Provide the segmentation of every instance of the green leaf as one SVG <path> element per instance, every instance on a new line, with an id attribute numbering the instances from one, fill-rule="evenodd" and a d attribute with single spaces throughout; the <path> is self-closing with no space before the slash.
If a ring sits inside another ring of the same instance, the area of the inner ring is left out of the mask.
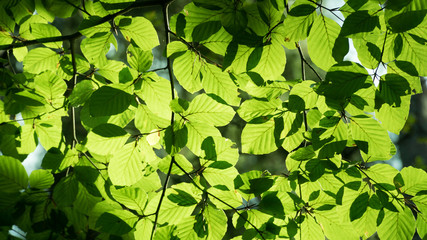
<path id="1" fill-rule="evenodd" d="M 144 209 L 147 202 L 148 195 L 142 190 L 143 189 L 131 187 L 127 187 L 116 189 L 112 186 L 110 189 L 112 195 L 115 200 L 130 209 L 140 211 L 138 212 L 143 212 Z"/>
<path id="2" fill-rule="evenodd" d="M 361 218 L 367 210 L 369 199 L 369 194 L 368 192 L 364 192 L 355 199 L 350 208 L 350 221 L 354 221 L 357 219 Z"/>
<path id="3" fill-rule="evenodd" d="M 95 34 L 89 38 L 85 38 L 81 43 L 81 48 L 84 55 L 88 61 L 90 63 L 100 67 L 106 64 L 107 60 L 106 55 L 110 48 L 110 44 L 117 45 L 116 40 L 112 32 L 100 32 Z"/>
<path id="4" fill-rule="evenodd" d="M 136 79 L 138 75 L 137 71 L 131 68 L 128 68 L 123 62 L 114 60 L 107 60 L 107 62 L 103 65 L 97 69 L 97 73 L 99 73 L 106 80 L 116 84 L 122 83 L 126 84 L 131 82 L 135 79 Z"/>
<path id="5" fill-rule="evenodd" d="M 360 218 L 353 221 L 352 223 L 356 231 L 358 231 L 359 235 L 363 237 L 368 238 L 373 235 L 376 231 L 377 227 L 376 226 L 376 221 L 378 217 L 379 213 L 379 210 L 368 207 L 364 215 Z"/>
<path id="6" fill-rule="evenodd" d="M 209 199 L 219 208 L 225 210 L 231 209 L 230 206 L 235 208 L 236 208 L 242 205 L 242 197 L 238 191 L 231 190 L 227 189 L 224 189 L 223 186 L 219 185 L 218 186 L 209 188 L 208 191 L 210 193 L 222 200 L 223 202 L 215 198 Z M 230 205 L 231 206 L 225 205 L 224 202 Z"/>
<path id="7" fill-rule="evenodd" d="M 108 86 L 103 86 L 95 91 L 90 98 L 89 101 L 90 114 L 95 117 L 112 115 L 124 112 L 128 108 L 130 104 L 133 96 L 119 88 L 122 86 L 114 85 L 110 85 Z"/>
<path id="8" fill-rule="evenodd" d="M 24 66 L 24 71 L 31 73 L 37 74 L 47 70 L 54 72 L 56 71 L 58 63 L 59 63 L 59 56 L 57 53 L 50 49 L 46 48 L 35 48 L 28 52 L 28 53 L 25 57 L 23 62 Z"/>
<path id="9" fill-rule="evenodd" d="M 299 148 L 299 149 L 289 154 L 288 157 L 292 158 L 293 159 L 298 161 L 302 161 L 309 160 L 316 156 L 316 154 L 315 154 L 312 146 L 308 146 L 308 147 Z"/>
<path id="10" fill-rule="evenodd" d="M 6 156 L 0 156 L 0 192 L 5 192 L 7 193 L 16 192 L 22 189 L 27 188 L 28 182 L 28 176 L 23 165 L 22 165 L 20 161 L 14 158 Z"/>
<path id="11" fill-rule="evenodd" d="M 247 122 L 251 122 L 250 121 L 259 117 L 272 115 L 277 112 L 278 109 L 281 105 L 281 101 L 278 99 L 274 99 L 270 101 L 260 100 L 254 98 L 244 101 L 237 111 L 237 112 L 241 118 Z"/>
<path id="12" fill-rule="evenodd" d="M 3 46 L 6 46 L 12 43 L 13 42 L 13 38 L 12 37 L 9 33 L 2 31 L 0 31 L 0 46 L 1 44 L 0 49 L 2 45 Z M 16 57 L 18 61 L 22 61 L 22 59 L 18 57 Z M 15 56 L 15 52 L 17 52 L 18 51 L 18 47 L 16 51 L 15 51 L 14 50 L 14 54 Z"/>
<path id="13" fill-rule="evenodd" d="M 371 15 L 367 10 L 365 11 L 357 11 L 347 16 L 342 27 L 340 34 L 345 37 L 359 38 L 373 32 L 376 27 L 380 27 L 379 24 L 379 17 Z"/>
<path id="14" fill-rule="evenodd" d="M 307 40 L 308 47 L 308 51 L 311 59 L 317 66 L 326 71 L 333 65 L 338 62 L 342 61 L 342 57 L 348 52 L 344 51 L 336 56 L 337 51 L 338 49 L 334 46 L 341 44 L 339 38 L 340 27 L 337 23 L 329 18 L 319 15 L 315 20 L 310 31 L 310 34 Z M 348 41 L 346 43 L 348 46 Z"/>
<path id="15" fill-rule="evenodd" d="M 411 211 L 408 207 L 405 207 L 403 211 L 399 212 L 394 212 L 386 209 L 384 218 L 381 224 L 377 227 L 377 231 L 379 238 L 384 239 L 396 240 L 401 239 L 411 239 L 415 233 L 415 220 L 413 215 Z"/>
<path id="16" fill-rule="evenodd" d="M 422 10 L 424 11 L 408 11 L 394 16 L 388 19 L 387 20 L 388 25 L 390 26 L 392 31 L 395 33 L 399 33 L 406 32 L 419 26 L 423 21 L 427 12 L 426 10 Z"/>
<path id="17" fill-rule="evenodd" d="M 180 36 L 184 37 L 191 42 L 191 38 L 193 34 L 195 28 L 200 25 L 207 22 L 217 22 L 219 23 L 221 15 L 219 11 L 214 11 L 202 7 L 198 7 L 195 3 L 190 3 L 185 6 L 181 14 L 174 16 L 171 20 L 171 30 L 175 32 L 179 32 Z"/>
<path id="18" fill-rule="evenodd" d="M 62 131 L 62 125 L 61 116 L 49 115 L 44 115 L 42 119 L 35 122 L 35 130 L 42 146 L 47 150 L 51 148 L 59 148 L 60 145 L 63 138 Z"/>
<path id="19" fill-rule="evenodd" d="M 154 27 L 150 21 L 143 17 L 130 17 L 120 16 L 115 18 L 115 22 L 119 28 L 121 32 L 127 41 L 131 42 L 132 39 L 143 51 L 150 50 L 159 45 L 159 41 L 157 35 L 157 33 Z"/>
<path id="20" fill-rule="evenodd" d="M 336 99 L 342 102 L 347 98 L 351 96 L 361 88 L 367 88 L 372 86 L 372 80 L 365 69 L 360 65 L 353 62 L 342 62 L 335 65 L 329 69 L 325 78 L 325 81 L 321 83 L 317 91 L 320 94 L 325 95 L 325 97 L 329 98 Z M 328 105 L 328 98 L 326 101 Z M 341 91 L 337 91 L 338 88 Z"/>
<path id="21" fill-rule="evenodd" d="M 101 155 L 107 155 L 113 153 L 124 145 L 129 136 L 124 129 L 118 126 L 111 124 L 101 124 L 97 126 L 88 133 L 86 146 L 89 151 Z"/>
<path id="22" fill-rule="evenodd" d="M 267 121 L 267 122 L 259 124 L 252 124 L 248 123 L 244 128 L 241 135 L 242 143 L 242 152 L 246 153 L 255 154 L 266 154 L 275 151 L 278 147 L 276 144 L 276 140 L 275 136 L 277 131 L 275 122 L 274 118 Z"/>
<path id="23" fill-rule="evenodd" d="M 205 139 L 209 137 L 221 136 L 221 134 L 218 129 L 213 126 L 210 124 L 202 122 L 195 121 L 195 122 L 190 121 L 185 124 L 188 135 L 183 137 L 188 139 L 185 139 L 187 144 L 186 145 L 195 155 L 200 156 L 201 156 L 203 152 L 202 149 L 202 144 Z M 177 142 L 179 141 L 177 138 Z"/>
<path id="24" fill-rule="evenodd" d="M 87 80 L 83 80 L 75 85 L 71 94 L 68 98 L 70 102 L 71 106 L 72 106 L 76 107 L 85 103 L 90 97 L 94 91 L 95 90 L 93 85 L 91 81 Z"/>
<path id="25" fill-rule="evenodd" d="M 323 228 L 325 236 L 329 239 L 353 239 L 355 240 L 360 238 L 354 228 L 348 220 L 344 221 L 336 217 L 339 213 L 335 207 L 333 209 L 325 211 L 317 211 L 316 218 L 319 223 Z"/>
<path id="26" fill-rule="evenodd" d="M 312 25 L 315 20 L 316 16 L 316 9 L 313 5 L 307 4 L 309 2 L 295 6 L 293 5 L 288 15 L 282 24 L 285 26 L 285 41 L 296 41 L 303 40 L 307 38 Z"/>
<path id="27" fill-rule="evenodd" d="M 252 63 L 253 59 L 251 58 L 252 54 L 256 52 L 257 48 L 253 50 L 247 61 L 248 64 L 254 64 L 253 68 L 246 70 L 256 72 L 261 75 L 264 79 L 269 80 L 273 80 L 280 76 L 283 72 L 286 64 L 286 56 L 285 51 L 282 45 L 277 41 L 273 39 L 270 43 L 262 47 L 261 57 L 260 55 L 258 62 Z"/>
<path id="28" fill-rule="evenodd" d="M 28 154 L 32 153 L 35 149 L 37 145 L 37 136 L 36 136 L 34 127 L 31 125 L 26 124 L 23 126 L 21 126 L 20 137 L 20 145 L 21 146 L 17 147 L 17 151 L 22 154 Z"/>
<path id="29" fill-rule="evenodd" d="M 236 164 L 239 157 L 238 150 L 232 141 L 226 138 L 220 137 L 209 137 L 204 139 L 202 143 L 201 147 L 204 152 L 202 156 L 203 159 L 214 161 L 224 161 L 229 163 L 234 166 Z"/>
<path id="30" fill-rule="evenodd" d="M 153 56 L 150 50 L 143 50 L 131 44 L 128 48 L 127 51 L 127 60 L 130 66 L 135 69 L 139 72 L 143 72 L 147 70 L 151 67 L 153 60 Z"/>
<path id="31" fill-rule="evenodd" d="M 290 111 L 298 112 L 301 111 L 315 107 L 317 102 L 317 94 L 314 90 L 313 88 L 315 87 L 315 82 L 310 80 L 307 80 L 297 84 L 291 89 L 289 97 L 289 102 L 288 107 Z"/>
<path id="32" fill-rule="evenodd" d="M 102 213 L 99 217 L 96 222 L 96 227 L 100 228 L 101 231 L 109 233 L 120 236 L 129 232 L 133 229 L 135 225 L 138 220 L 138 216 L 135 215 L 128 211 L 124 210 L 110 210 L 110 211 Z"/>
<path id="33" fill-rule="evenodd" d="M 404 7 L 408 5 L 408 4 L 412 2 L 412 0 L 390 0 L 386 2 L 385 7 L 386 9 L 390 9 L 395 11 L 399 11 L 400 10 Z"/>
<path id="34" fill-rule="evenodd" d="M 240 99 L 238 96 L 238 89 L 235 83 L 230 77 L 229 73 L 221 71 L 220 68 L 211 64 L 205 64 L 202 68 L 201 72 L 202 76 L 202 85 L 206 93 L 210 94 L 214 94 L 221 98 L 225 102 L 230 105 L 236 106 L 240 103 Z"/>
<path id="35" fill-rule="evenodd" d="M 63 95 L 67 88 L 67 84 L 60 77 L 49 71 L 47 71 L 35 77 L 34 82 L 36 91 L 46 99 L 48 103 L 55 107 L 60 107 L 63 103 Z"/>
<path id="36" fill-rule="evenodd" d="M 284 218 L 285 214 L 283 204 L 280 199 L 278 195 L 278 192 L 274 191 L 275 192 L 267 192 L 263 194 L 260 202 L 258 206 L 259 210 L 263 212 L 271 215 L 277 218 Z"/>
<path id="37" fill-rule="evenodd" d="M 227 9 L 221 16 L 221 23 L 225 30 L 229 33 L 233 35 L 236 35 L 243 31 L 244 31 L 247 26 L 248 22 L 248 17 L 246 11 L 243 10 L 245 9 Z"/>
<path id="38" fill-rule="evenodd" d="M 225 186 L 229 189 L 233 189 L 234 185 L 233 181 L 238 174 L 237 169 L 232 166 L 228 164 L 221 164 L 226 162 L 217 162 L 213 164 L 212 164 L 207 168 L 203 171 L 203 176 L 210 185 L 213 186 L 221 185 Z M 231 166 L 227 168 L 224 168 L 220 165 Z"/>
<path id="39" fill-rule="evenodd" d="M 156 159 L 156 157 L 153 151 L 146 141 L 145 139 L 141 139 L 137 142 L 129 143 L 123 146 L 118 151 L 114 153 L 113 157 L 110 161 L 108 169 L 109 176 L 111 181 L 114 185 L 124 186 L 128 186 L 133 184 L 143 177 L 143 170 L 147 164 Z"/>
<path id="40" fill-rule="evenodd" d="M 197 204 L 197 202 L 195 198 L 190 194 L 182 190 L 178 189 L 173 189 L 172 191 L 167 197 L 169 200 L 175 203 L 179 206 L 184 206 L 186 207 L 191 206 Z"/>
<path id="41" fill-rule="evenodd" d="M 283 115 L 283 119 L 284 123 L 283 130 L 280 136 L 280 139 L 284 139 L 282 145 L 283 148 L 289 152 L 293 151 L 296 148 L 303 142 L 304 138 L 303 133 L 306 130 L 302 128 L 303 120 L 303 115 L 299 113 L 295 113 L 288 111 Z"/>
<path id="42" fill-rule="evenodd" d="M 143 219 L 139 220 L 135 226 L 135 231 L 134 233 L 135 239 L 148 240 L 150 240 L 150 234 L 146 234 L 151 231 L 152 231 L 153 227 L 153 225 L 152 221 L 147 218 L 141 218 Z"/>
<path id="43" fill-rule="evenodd" d="M 401 103 L 401 107 L 392 106 L 387 103 L 383 103 L 379 109 L 375 111 L 375 115 L 377 119 L 381 122 L 381 126 L 389 131 L 394 133 L 399 134 L 406 122 L 408 118 L 410 105 L 410 101 L 411 97 L 409 96 L 404 96 L 400 98 Z"/>
<path id="44" fill-rule="evenodd" d="M 11 33 L 15 32 L 14 31 L 15 25 L 16 24 L 14 20 L 7 14 L 6 9 L 2 7 L 0 10 L 0 27 Z"/>
<path id="45" fill-rule="evenodd" d="M 37 39 L 52 37 L 57 37 L 61 36 L 61 32 L 54 26 L 50 24 L 38 23 L 34 23 L 30 24 L 30 30 L 32 35 Z M 62 43 L 63 42 L 59 41 L 57 42 L 53 42 L 43 43 L 46 47 L 53 48 L 60 48 L 62 47 Z"/>
<path id="46" fill-rule="evenodd" d="M 427 53 L 423 50 L 425 47 L 425 45 L 421 44 L 416 41 L 408 34 L 405 33 L 401 35 L 403 40 L 403 45 L 401 53 L 397 58 L 399 60 L 407 61 L 412 63 L 416 68 L 420 76 L 423 76 L 427 75 L 427 68 L 424 64 L 427 59 Z"/>
<path id="47" fill-rule="evenodd" d="M 152 112 L 151 111 L 147 106 L 143 104 L 139 104 L 137 109 L 135 113 L 135 127 L 142 133 L 149 133 L 154 130 L 157 130 L 165 128 L 170 124 L 170 120 L 160 117 Z"/>
<path id="48" fill-rule="evenodd" d="M 391 158 L 390 149 L 391 141 L 386 130 L 381 127 L 377 121 L 369 117 L 365 116 L 355 116 L 351 118 L 350 128 L 352 135 L 353 139 L 356 143 L 359 149 L 370 156 L 378 156 L 384 158 L 385 161 Z"/>
<path id="49" fill-rule="evenodd" d="M 400 190 L 401 191 L 406 194 L 415 196 L 419 192 L 427 190 L 427 176 L 426 172 L 421 169 L 418 169 L 411 166 L 402 169 L 400 172 L 403 182 L 403 186 L 399 186 Z"/>
<path id="50" fill-rule="evenodd" d="M 205 94 L 200 94 L 192 100 L 190 104 L 188 109 L 184 112 L 183 117 L 187 119 L 192 122 L 199 122 L 204 123 L 215 126 L 222 126 L 226 125 L 231 121 L 235 114 L 234 110 L 230 107 L 226 105 L 220 103 L 216 101 L 211 97 Z"/>
<path id="51" fill-rule="evenodd" d="M 314 218 L 308 215 L 304 218 L 304 220 L 300 225 L 299 232 L 295 235 L 295 239 L 301 240 L 308 239 L 319 240 L 323 240 L 325 237 L 322 230 L 321 226 L 318 224 Z"/>
<path id="52" fill-rule="evenodd" d="M 223 210 L 214 208 L 213 206 L 209 205 L 207 205 L 203 212 L 203 215 L 206 221 L 208 236 L 206 239 L 212 240 L 221 239 L 223 238 L 227 230 L 227 217 L 224 212 Z"/>
<path id="53" fill-rule="evenodd" d="M 142 82 L 139 90 L 134 91 L 140 98 L 144 100 L 151 112 L 161 117 L 166 119 L 170 119 L 171 109 L 170 111 L 169 105 L 171 100 L 171 86 L 169 81 L 163 78 L 158 76 L 154 73 L 149 73 L 142 78 Z"/>
<path id="54" fill-rule="evenodd" d="M 219 21 L 208 21 L 200 24 L 195 27 L 192 33 L 192 40 L 195 42 L 199 42 L 207 39 L 212 35 L 219 31 L 219 30 L 221 27 L 221 22 Z"/>
<path id="55" fill-rule="evenodd" d="M 45 189 L 50 188 L 53 183 L 54 183 L 54 178 L 50 171 L 42 169 L 38 169 L 33 171 L 32 171 L 29 178 L 29 183 L 31 188 L 41 189 Z"/>
<path id="56" fill-rule="evenodd" d="M 380 82 L 380 93 L 384 101 L 391 106 L 401 107 L 401 100 L 402 96 L 410 95 L 411 93 L 411 89 L 409 84 L 407 80 L 404 78 L 396 74 L 387 74 L 383 76 L 384 80 Z"/>
<path id="57" fill-rule="evenodd" d="M 176 225 L 180 223 L 184 218 L 190 216 L 194 209 L 196 205 L 184 206 L 179 206 L 168 198 L 166 197 L 163 200 L 158 217 L 158 223 L 162 224 L 165 223 L 169 223 L 173 222 Z M 145 214 L 150 214 L 155 213 L 160 199 L 160 191 L 157 195 L 150 199 L 145 210 Z M 165 192 L 167 197 L 170 192 L 175 190 L 170 188 Z"/>
<path id="58" fill-rule="evenodd" d="M 18 103 L 31 106 L 43 106 L 46 102 L 43 97 L 42 97 L 38 94 L 32 91 L 28 91 L 24 90 L 13 94 L 13 97 Z"/>
<path id="59" fill-rule="evenodd" d="M 70 175 L 72 176 L 65 177 L 61 179 L 59 183 L 55 185 L 55 187 L 53 191 L 53 199 L 56 203 L 57 207 L 61 208 L 70 207 L 71 207 L 76 197 L 79 190 L 79 186 L 78 182 L 75 177 L 75 175 Z"/>
<path id="60" fill-rule="evenodd" d="M 200 57 L 198 54 L 191 51 L 187 51 L 175 59 L 173 63 L 173 71 L 176 78 L 182 87 L 189 92 L 192 93 L 199 91 L 202 88 L 200 80 L 200 75 L 202 64 Z"/>

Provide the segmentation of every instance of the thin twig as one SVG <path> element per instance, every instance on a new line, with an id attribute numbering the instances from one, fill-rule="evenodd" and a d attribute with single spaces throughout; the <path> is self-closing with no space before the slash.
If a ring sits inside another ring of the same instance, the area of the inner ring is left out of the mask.
<path id="1" fill-rule="evenodd" d="M 90 158 L 85 152 L 81 152 L 85 157 L 93 166 L 96 170 L 97 168 L 97 170 L 102 178 L 105 180 L 103 181 L 107 181 L 107 179 L 105 179 L 101 172 L 101 171 L 94 163 Z"/>
<path id="2" fill-rule="evenodd" d="M 301 70 L 302 80 L 304 81 L 306 80 L 305 65 L 304 61 L 305 59 L 301 48 L 298 42 L 295 43 L 298 50 L 300 56 L 301 66 Z M 303 111 L 303 118 L 305 130 L 306 133 L 308 131 L 307 114 L 305 108 Z M 307 140 L 304 139 L 304 147 L 307 146 Z"/>
<path id="3" fill-rule="evenodd" d="M 162 203 L 165 196 L 167 187 L 169 182 L 172 168 L 175 161 L 175 157 L 172 153 L 171 161 L 169 167 L 163 187 L 162 191 L 157 208 L 155 214 L 155 219 L 154 221 L 150 239 L 153 239 L 154 235 L 156 231 L 158 219 Z M 162 7 L 163 14 L 164 20 L 164 25 L 166 41 L 165 48 L 170 43 L 169 22 L 168 8 L 170 3 L 165 3 Z M 171 95 L 172 101 L 175 97 L 174 86 L 174 82 L 171 62 L 169 58 L 167 58 L 167 67 L 170 80 L 171 91 Z M 173 111 L 171 111 L 171 135 L 172 145 L 176 144 L 175 143 L 175 135 L 173 127 L 175 116 Z"/>
<path id="4" fill-rule="evenodd" d="M 146 71 L 148 72 L 155 72 L 165 70 L 169 69 L 168 68 L 168 66 L 164 67 L 150 70 Z"/>
<path id="5" fill-rule="evenodd" d="M 73 39 L 71 40 L 70 41 L 71 54 L 73 70 L 73 75 L 71 80 L 72 82 L 72 88 L 73 90 L 77 83 L 77 75 L 78 77 L 76 61 L 75 56 L 75 39 Z M 72 144 L 72 148 L 74 148 L 78 142 L 77 135 L 76 124 L 76 120 L 75 107 L 71 107 L 72 128 L 73 136 Z"/>
<path id="6" fill-rule="evenodd" d="M 78 6 L 77 6 L 71 2 L 67 0 L 64 0 L 66 3 L 79 10 L 83 12 L 89 16 L 91 16 L 91 14 L 84 9 L 83 9 Z M 83 2 L 84 4 L 84 1 Z"/>
<path id="7" fill-rule="evenodd" d="M 385 49 L 386 42 L 388 31 L 386 30 L 383 44 L 382 49 L 380 54 L 380 58 L 377 68 L 375 69 L 374 76 L 374 80 L 375 80 L 377 76 L 377 72 L 379 68 L 379 66 L 383 63 L 382 59 L 383 61 L 383 56 Z"/>
<path id="8" fill-rule="evenodd" d="M 339 17 L 334 11 L 337 11 L 334 9 L 330 9 L 324 6 L 323 5 L 316 2 L 312 0 L 308 0 L 311 2 L 315 4 L 319 7 L 324 9 L 328 11 L 332 14 L 338 19 L 343 22 L 345 21 Z"/>
<path id="9" fill-rule="evenodd" d="M 400 206 L 401 204 L 401 203 L 398 197 L 396 196 L 392 193 L 386 188 L 380 184 L 370 177 L 369 176 L 360 166 L 356 165 L 355 165 L 357 169 L 363 173 L 369 180 L 375 183 L 378 188 L 382 188 L 384 190 L 388 193 L 389 193 L 392 198 L 396 200 L 399 204 Z"/>
<path id="10" fill-rule="evenodd" d="M 178 40 L 182 42 L 192 51 L 196 53 L 199 57 L 204 59 L 211 63 L 212 63 L 216 66 L 222 69 L 222 65 L 218 63 L 204 55 L 190 43 L 186 41 L 186 40 L 179 36 L 175 33 L 168 29 L 168 32 L 175 36 Z"/>
<path id="11" fill-rule="evenodd" d="M 16 72 L 13 65 L 12 64 L 10 57 L 10 50 L 7 50 L 7 54 L 9 65 L 13 73 L 16 75 Z"/>

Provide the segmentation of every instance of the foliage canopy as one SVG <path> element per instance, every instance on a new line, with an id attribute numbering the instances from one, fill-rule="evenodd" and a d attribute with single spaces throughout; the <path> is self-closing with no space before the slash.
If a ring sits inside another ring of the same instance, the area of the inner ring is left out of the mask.
<path id="1" fill-rule="evenodd" d="M 169 1 L 89 1 L 67 0 L 53 1 L 11 0 L 0 3 L 0 48 L 3 52 L 0 87 L 0 237 L 4 239 L 13 225 L 25 232 L 28 239 L 186 239 L 222 239 L 226 233 L 235 239 L 365 239 L 376 233 L 380 239 L 411 239 L 416 232 L 422 239 L 427 236 L 427 173 L 410 166 L 399 171 L 389 165 L 376 162 L 390 159 L 397 152 L 387 132 L 399 134 L 407 119 L 411 95 L 421 92 L 420 76 L 427 76 L 427 2 L 423 0 L 347 0 L 341 8 L 329 9 L 316 0 L 297 0 L 292 5 L 280 0 L 192 0 L 179 14 L 168 16 Z M 235 166 L 241 154 L 268 154 L 280 148 L 288 151 L 284 175 L 273 175 L 266 171 L 238 172 Z M 167 67 L 160 69 L 151 69 L 154 59 L 152 50 L 160 44 L 158 33 L 149 19 L 133 14 L 132 9 L 155 6 L 163 11 L 164 28 L 160 39 L 166 39 Z M 286 65 L 285 48 L 299 50 L 302 67 L 301 79 L 285 79 L 282 75 Z M 40 169 L 27 174 L 21 162 L 36 148 L 39 142 L 47 151 Z M 241 132 L 241 143 L 237 144 L 223 136 L 220 130 L 238 116 L 247 123 Z M 77 31 L 68 35 L 53 24 L 56 19 L 80 18 Z M 119 39 L 127 42 L 125 62 L 108 58 L 110 45 L 117 49 Z M 349 38 L 356 49 L 360 63 L 343 60 L 349 49 Z M 346 159 L 340 154 L 349 149 L 360 151 L 360 162 Z M 300 43 L 306 39 L 309 57 L 318 68 L 314 68 L 305 58 Z M 317 79 L 305 79 L 306 66 L 317 75 Z M 339 12 L 345 17 L 338 23 L 328 17 Z M 177 97 L 177 90 L 194 94 L 191 98 Z M 12 58 L 23 65 L 22 70 L 10 65 Z M 170 81 L 156 73 L 167 70 Z M 180 180 L 168 185 L 171 175 Z M 380 74 L 379 67 L 386 68 L 386 74 Z M 63 131 L 71 125 L 72 132 Z M 319 68 L 327 74 L 318 74 Z M 188 161 L 191 156 L 198 161 Z"/>

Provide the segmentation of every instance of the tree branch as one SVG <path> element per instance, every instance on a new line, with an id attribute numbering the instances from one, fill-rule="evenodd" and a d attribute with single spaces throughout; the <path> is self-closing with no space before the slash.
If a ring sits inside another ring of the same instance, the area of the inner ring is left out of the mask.
<path id="1" fill-rule="evenodd" d="M 155 219 L 154 221 L 150 239 L 153 239 L 157 226 L 158 219 L 161 207 L 166 191 L 168 183 L 170 179 L 171 172 L 173 165 L 175 162 L 175 157 L 172 153 L 171 160 L 162 191 L 157 208 L 155 214 Z M 169 20 L 168 9 L 170 2 L 166 2 L 162 7 L 163 14 L 164 20 L 164 25 L 166 41 L 165 47 L 167 48 L 167 46 L 170 42 L 169 24 Z M 174 86 L 174 82 L 172 70 L 171 60 L 167 57 L 167 67 L 170 80 L 171 95 L 172 101 L 175 97 Z M 175 116 L 173 111 L 171 111 L 171 119 L 170 123 L 172 128 L 171 135 L 172 144 L 175 145 L 175 135 L 173 127 Z"/>
<path id="2" fill-rule="evenodd" d="M 43 38 L 26 41 L 17 42 L 7 45 L 0 45 L 0 50 L 7 50 L 20 47 L 33 45 L 41 43 L 72 40 L 81 37 L 82 35 L 79 31 L 69 35 L 53 37 Z M 137 8 L 149 6 L 157 6 L 162 4 L 162 2 L 154 0 L 149 1 L 141 2 L 135 2 L 126 8 L 119 11 L 113 14 L 110 14 L 100 19 L 90 26 L 86 27 L 80 30 L 87 29 L 112 20 L 116 17 L 130 11 L 131 10 Z"/>

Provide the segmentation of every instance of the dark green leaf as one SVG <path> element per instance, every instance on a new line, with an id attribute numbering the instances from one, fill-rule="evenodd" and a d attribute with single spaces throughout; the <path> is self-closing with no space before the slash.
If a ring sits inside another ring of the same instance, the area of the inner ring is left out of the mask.
<path id="1" fill-rule="evenodd" d="M 219 31 L 219 30 L 221 27 L 221 22 L 217 21 L 209 21 L 200 24 L 195 27 L 192 33 L 192 38 L 194 42 L 199 42 L 207 39 L 212 35 Z"/>
<path id="2" fill-rule="evenodd" d="M 122 90 L 108 86 L 103 86 L 94 92 L 90 98 L 89 103 L 90 110 L 90 114 L 95 117 L 100 116 L 105 116 L 112 115 L 124 112 L 129 106 L 131 102 L 132 96 L 128 93 Z"/>
<path id="3" fill-rule="evenodd" d="M 355 199 L 350 208 L 350 220 L 353 221 L 359 218 L 361 218 L 366 211 L 368 206 L 369 200 L 369 194 L 370 193 L 364 192 Z"/>

